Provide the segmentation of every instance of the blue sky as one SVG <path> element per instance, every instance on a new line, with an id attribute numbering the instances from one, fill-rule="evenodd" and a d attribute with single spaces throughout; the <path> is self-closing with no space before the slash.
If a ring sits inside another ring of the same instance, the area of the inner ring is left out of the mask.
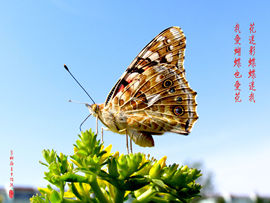
<path id="1" fill-rule="evenodd" d="M 70 155 L 77 137 L 79 124 L 89 113 L 84 105 L 68 103 L 69 99 L 92 103 L 64 70 L 63 63 L 67 64 L 73 73 L 98 103 L 103 103 L 110 89 L 133 59 L 150 40 L 166 28 L 172 26 L 181 26 L 187 38 L 185 67 L 187 79 L 191 87 L 198 92 L 197 98 L 199 119 L 188 137 L 168 133 L 160 137 L 155 137 L 155 148 L 143 148 L 134 146 L 134 151 L 148 153 L 157 158 L 168 155 L 168 163 L 192 161 L 203 161 L 206 167 L 215 173 L 216 190 L 221 193 L 250 194 L 254 192 L 265 195 L 270 195 L 268 184 L 270 180 L 269 170 L 270 166 L 269 105 L 269 74 L 270 18 L 268 1 L 166 1 L 105 1 L 101 2 L 52 0 L 44 1 L 1 1 L 0 6 L 0 94 L 0 159 L 1 163 L 0 174 L 0 185 L 8 185 L 10 172 L 9 161 L 10 149 L 15 152 L 14 185 L 44 186 L 48 183 L 43 180 L 44 167 L 37 162 L 42 159 L 41 150 L 46 149 L 53 149 Z M 243 66 L 240 71 L 243 75 L 241 96 L 243 103 L 234 103 L 233 49 L 234 37 L 233 27 L 236 23 L 240 24 L 242 43 L 242 56 Z M 251 104 L 248 100 L 248 46 L 249 26 L 250 22 L 255 22 L 256 32 L 255 37 L 256 43 L 256 104 Z M 113 144 L 113 150 L 126 153 L 125 146 L 125 137 L 105 131 L 105 145 Z M 92 117 L 82 128 L 95 128 L 95 121 Z"/>

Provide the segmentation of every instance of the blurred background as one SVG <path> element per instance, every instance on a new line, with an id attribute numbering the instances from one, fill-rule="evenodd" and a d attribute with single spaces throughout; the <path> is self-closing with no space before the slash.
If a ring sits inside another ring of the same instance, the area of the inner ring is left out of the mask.
<path id="1" fill-rule="evenodd" d="M 197 98 L 199 119 L 188 137 L 170 133 L 155 137 L 155 148 L 144 148 L 133 145 L 133 151 L 150 154 L 158 159 L 166 155 L 169 163 L 187 164 L 201 169 L 204 175 L 200 181 L 205 185 L 203 193 L 206 198 L 200 201 L 240 201 L 244 202 L 269 201 L 270 195 L 269 183 L 270 179 L 269 171 L 270 165 L 269 107 L 270 93 L 269 70 L 270 24 L 269 1 L 179 1 L 175 0 L 167 1 L 96 1 L 55 0 L 39 1 L 30 0 L 24 1 L 0 1 L 0 163 L 0 201 L 8 202 L 7 193 L 11 183 L 10 155 L 13 150 L 13 182 L 16 202 L 28 201 L 38 187 L 44 187 L 48 184 L 43 178 L 45 169 L 39 162 L 42 158 L 42 149 L 54 149 L 65 154 L 72 154 L 80 124 L 89 113 L 85 105 L 69 103 L 69 99 L 91 103 L 89 99 L 65 71 L 62 65 L 65 63 L 98 104 L 103 103 L 110 90 L 129 64 L 145 45 L 163 30 L 171 26 L 181 26 L 187 39 L 185 66 L 187 79 L 192 89 L 198 92 Z M 234 27 L 238 22 L 240 26 L 242 55 L 241 103 L 235 103 L 234 98 L 234 47 Z M 249 49 L 249 25 L 255 22 L 256 62 L 255 97 L 256 103 L 249 103 L 248 53 Z M 113 144 L 113 151 L 126 152 L 124 136 L 105 131 L 104 135 L 105 145 Z M 83 131 L 90 128 L 95 129 L 95 118 L 89 118 L 83 126 Z"/>

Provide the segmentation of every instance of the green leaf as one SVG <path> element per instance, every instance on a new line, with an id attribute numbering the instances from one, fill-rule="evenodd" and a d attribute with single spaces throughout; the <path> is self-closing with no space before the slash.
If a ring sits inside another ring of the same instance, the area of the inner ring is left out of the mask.
<path id="1" fill-rule="evenodd" d="M 50 197 L 50 201 L 54 202 L 55 203 L 61 203 L 61 198 L 60 194 L 56 191 L 55 190 L 51 193 Z"/>
<path id="2" fill-rule="evenodd" d="M 48 165 L 41 161 L 39 161 L 39 163 L 47 167 L 48 167 Z"/>
<path id="3" fill-rule="evenodd" d="M 167 187 L 162 180 L 158 179 L 151 179 L 152 182 L 156 185 L 160 187 L 165 189 Z"/>
<path id="4" fill-rule="evenodd" d="M 110 157 L 112 158 L 109 160 L 108 167 L 109 174 L 112 176 L 110 177 L 117 178 L 119 175 L 117 168 L 117 164 L 116 161 L 114 157 Z"/>

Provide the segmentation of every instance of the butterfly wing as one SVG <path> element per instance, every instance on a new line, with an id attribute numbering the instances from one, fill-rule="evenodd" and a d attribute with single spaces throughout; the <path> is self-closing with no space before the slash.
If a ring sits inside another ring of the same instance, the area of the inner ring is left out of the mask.
<path id="1" fill-rule="evenodd" d="M 185 72 L 183 64 L 184 60 L 185 43 L 186 39 L 182 31 L 179 27 L 170 27 L 159 34 L 141 51 L 118 81 L 109 94 L 105 103 L 105 107 L 115 112 L 123 112 L 127 118 L 128 129 L 128 133 L 135 143 L 144 146 L 154 146 L 151 134 L 162 134 L 165 132 L 173 132 L 187 135 L 190 131 L 194 123 L 198 118 L 196 111 L 196 103 L 195 99 L 196 93 L 189 86 L 185 76 Z"/>
<path id="2" fill-rule="evenodd" d="M 135 59 L 131 63 L 112 89 L 108 95 L 106 99 L 105 104 L 106 105 L 114 98 L 116 94 L 130 83 L 135 76 L 135 75 L 143 73 L 146 69 L 158 63 L 167 63 L 173 66 L 177 66 L 180 71 L 184 71 L 183 63 L 184 61 L 184 53 L 186 45 L 186 39 L 182 31 L 179 27 L 171 27 L 166 29 L 158 35 L 149 43 L 145 46 Z"/>

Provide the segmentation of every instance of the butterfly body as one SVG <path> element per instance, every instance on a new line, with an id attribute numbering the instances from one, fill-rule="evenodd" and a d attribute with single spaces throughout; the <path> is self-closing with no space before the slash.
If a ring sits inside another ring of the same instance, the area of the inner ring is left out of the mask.
<path id="1" fill-rule="evenodd" d="M 144 147 L 150 147 L 154 146 L 154 141 L 152 135 L 161 135 L 167 132 L 172 132 L 185 135 L 189 134 L 193 125 L 198 118 L 196 111 L 196 92 L 190 88 L 185 77 L 185 70 L 183 65 L 185 45 L 185 37 L 182 31 L 179 27 L 170 27 L 159 34 L 140 52 L 115 85 L 110 92 L 104 104 L 99 104 L 87 105 L 90 111 L 109 129 L 114 132 L 121 134 L 128 134 L 133 141 L 137 144 Z"/>

